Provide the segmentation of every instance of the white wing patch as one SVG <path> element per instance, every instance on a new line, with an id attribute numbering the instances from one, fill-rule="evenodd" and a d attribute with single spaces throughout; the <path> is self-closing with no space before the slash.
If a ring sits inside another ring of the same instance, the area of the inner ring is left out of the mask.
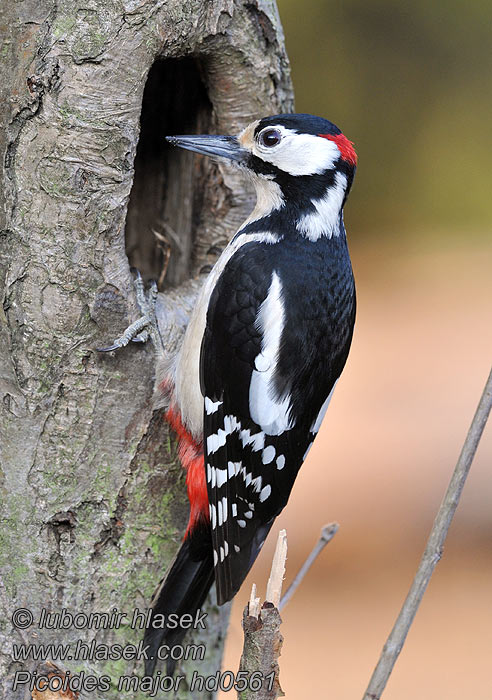
<path id="1" fill-rule="evenodd" d="M 255 369 L 252 373 L 249 394 L 249 405 L 251 417 L 262 429 L 266 435 L 279 435 L 293 427 L 290 417 L 290 399 L 288 395 L 281 397 L 275 396 L 274 379 L 284 324 L 285 315 L 280 278 L 274 270 L 268 294 L 259 309 L 256 324 L 262 335 L 261 351 L 255 360 Z"/>
<path id="2" fill-rule="evenodd" d="M 347 185 L 347 177 L 342 173 L 337 172 L 335 175 L 335 184 L 329 188 L 323 197 L 312 201 L 316 211 L 304 215 L 297 221 L 297 229 L 311 241 L 315 242 L 322 236 L 330 237 L 339 235 L 338 219 Z"/>

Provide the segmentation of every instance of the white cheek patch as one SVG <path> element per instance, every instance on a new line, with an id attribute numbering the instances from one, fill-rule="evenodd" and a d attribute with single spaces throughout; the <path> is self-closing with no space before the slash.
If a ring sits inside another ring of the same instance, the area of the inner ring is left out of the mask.
<path id="1" fill-rule="evenodd" d="M 311 201 L 316 211 L 304 215 L 297 221 L 297 229 L 307 238 L 311 241 L 315 242 L 322 236 L 331 237 L 339 234 L 339 216 L 347 185 L 347 177 L 342 173 L 337 172 L 335 175 L 335 184 L 327 189 L 325 194 L 322 198 Z"/>
<path id="2" fill-rule="evenodd" d="M 253 146 L 253 153 L 263 160 L 270 163 L 281 170 L 294 176 L 319 174 L 328 169 L 333 169 L 335 163 L 340 157 L 340 152 L 336 144 L 332 140 L 309 134 L 300 134 L 280 126 L 275 126 L 282 133 L 282 139 L 277 146 L 270 148 L 261 145 L 255 142 Z"/>
<path id="3" fill-rule="evenodd" d="M 263 432 L 268 435 L 279 435 L 293 427 L 289 416 L 290 410 L 290 399 L 288 395 L 279 398 L 275 396 L 274 387 L 274 379 L 284 322 L 285 315 L 280 278 L 274 271 L 267 297 L 260 306 L 257 319 L 257 326 L 262 334 L 261 351 L 255 361 L 256 369 L 252 371 L 249 394 L 249 404 L 251 417 L 261 427 Z"/>

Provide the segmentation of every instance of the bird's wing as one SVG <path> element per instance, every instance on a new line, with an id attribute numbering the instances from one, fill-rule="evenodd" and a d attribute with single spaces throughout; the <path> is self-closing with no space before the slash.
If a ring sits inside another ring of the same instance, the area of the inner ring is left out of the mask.
<path id="1" fill-rule="evenodd" d="M 295 421 L 291 417 L 288 391 L 278 395 L 275 378 L 276 355 L 283 340 L 283 305 L 281 284 L 274 268 L 271 254 L 265 255 L 260 244 L 247 244 L 228 262 L 211 297 L 201 352 L 201 385 L 204 398 L 204 450 L 218 600 L 222 604 L 236 593 L 255 559 L 276 516 L 285 505 L 309 443 L 314 438 L 312 409 L 304 419 Z M 280 384 L 289 387 L 284 376 Z"/>

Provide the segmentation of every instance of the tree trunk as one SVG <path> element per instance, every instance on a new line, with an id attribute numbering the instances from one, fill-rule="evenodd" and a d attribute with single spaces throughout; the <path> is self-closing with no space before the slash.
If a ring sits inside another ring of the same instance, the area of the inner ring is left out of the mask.
<path id="1" fill-rule="evenodd" d="M 251 206 L 251 196 L 237 172 L 165 145 L 165 133 L 235 133 L 254 118 L 292 109 L 292 94 L 279 17 L 273 0 L 31 0 L 3 2 L 1 24 L 4 34 L 1 70 L 5 94 L 0 101 L 2 170 L 0 264 L 3 307 L 0 313 L 0 563 L 0 694 L 9 700 L 31 697 L 24 684 L 13 690 L 15 671 L 41 669 L 39 661 L 15 662 L 12 644 L 76 643 L 126 644 L 139 642 L 143 632 L 124 624 L 115 629 L 45 629 L 38 624 L 43 609 L 50 613 L 104 613 L 116 608 L 131 620 L 134 608 L 147 609 L 153 592 L 180 544 L 188 513 L 183 473 L 176 460 L 174 443 L 160 412 L 153 409 L 153 348 L 136 344 L 112 356 L 100 356 L 93 348 L 107 344 L 138 316 L 129 262 L 140 268 L 144 277 L 160 279 L 159 311 L 167 351 L 177 348 L 194 297 L 204 275 Z M 207 628 L 186 641 L 206 644 L 206 660 L 182 662 L 175 675 L 187 675 L 175 698 L 212 697 L 212 693 L 187 691 L 193 669 L 206 676 L 219 668 L 227 615 L 207 601 Z M 142 660 L 55 659 L 51 659 L 70 674 L 112 678 L 111 690 L 87 697 L 122 698 L 126 694 L 116 688 L 121 676 L 142 673 Z M 23 631 L 12 624 L 13 611 L 20 608 L 30 609 L 34 623 Z M 130 697 L 149 697 L 137 690 Z"/>

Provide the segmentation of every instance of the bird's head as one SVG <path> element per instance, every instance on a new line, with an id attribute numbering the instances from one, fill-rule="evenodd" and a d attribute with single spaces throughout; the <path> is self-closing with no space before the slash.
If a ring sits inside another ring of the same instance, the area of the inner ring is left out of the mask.
<path id="1" fill-rule="evenodd" d="M 257 192 L 258 202 L 252 219 L 257 220 L 280 210 L 288 211 L 296 219 L 299 230 L 305 229 L 314 222 L 316 231 L 322 227 L 326 229 L 325 233 L 331 236 L 336 225 L 336 217 L 340 214 L 353 181 L 357 160 L 357 156 L 352 144 L 333 123 L 325 119 L 306 114 L 283 114 L 268 117 L 252 122 L 237 136 L 198 135 L 194 136 L 171 136 L 166 139 L 174 145 L 216 158 L 229 160 L 247 173 L 253 179 Z"/>

